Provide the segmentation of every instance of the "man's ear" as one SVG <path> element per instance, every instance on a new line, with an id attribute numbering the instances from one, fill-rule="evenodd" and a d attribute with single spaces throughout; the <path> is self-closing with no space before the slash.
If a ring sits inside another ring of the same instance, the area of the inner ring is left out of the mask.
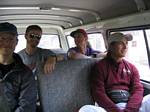
<path id="1" fill-rule="evenodd" d="M 16 36 L 16 46 L 18 43 L 18 38 Z"/>
<path id="2" fill-rule="evenodd" d="M 86 41 L 88 41 L 88 38 L 85 38 Z"/>
<path id="3" fill-rule="evenodd" d="M 17 42 L 16 43 L 18 44 L 19 39 L 17 37 Z"/>
<path id="4" fill-rule="evenodd" d="M 27 39 L 27 32 L 25 35 L 25 39 Z"/>

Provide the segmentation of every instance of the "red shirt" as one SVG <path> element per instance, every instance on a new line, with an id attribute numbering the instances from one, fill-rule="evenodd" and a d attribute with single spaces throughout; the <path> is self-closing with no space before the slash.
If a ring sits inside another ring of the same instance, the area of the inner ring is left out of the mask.
<path id="1" fill-rule="evenodd" d="M 138 71 L 134 65 L 123 59 L 121 62 L 117 63 L 112 59 L 108 57 L 107 57 L 97 63 L 93 71 L 92 86 L 92 92 L 94 99 L 99 105 L 107 110 L 107 112 L 138 112 L 139 109 L 143 98 L 143 86 L 141 85 Z M 130 96 L 125 110 L 120 110 L 111 99 L 107 96 L 106 92 L 113 90 L 126 90 L 130 92 Z"/>

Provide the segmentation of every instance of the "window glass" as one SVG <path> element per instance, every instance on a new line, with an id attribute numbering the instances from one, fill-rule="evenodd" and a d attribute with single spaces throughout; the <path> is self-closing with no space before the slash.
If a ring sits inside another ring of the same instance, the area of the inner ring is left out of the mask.
<path id="1" fill-rule="evenodd" d="M 26 46 L 26 40 L 24 36 L 25 35 L 18 35 L 18 43 L 15 50 L 16 53 L 25 48 Z"/>
<path id="2" fill-rule="evenodd" d="M 102 52 L 105 52 L 106 51 L 105 42 L 104 44 L 104 39 L 101 33 L 94 33 L 92 34 L 88 34 L 88 40 L 91 45 L 93 49 L 98 50 Z"/>
<path id="3" fill-rule="evenodd" d="M 60 49 L 60 43 L 58 35 L 42 35 L 42 37 L 38 46 L 39 47 L 47 49 Z"/>
<path id="4" fill-rule="evenodd" d="M 69 46 L 69 48 L 74 47 L 75 47 L 75 45 L 74 38 L 73 38 L 69 35 L 68 34 L 67 39 Z"/>
<path id="5" fill-rule="evenodd" d="M 150 81 L 150 70 L 148 61 L 148 57 L 146 47 L 145 41 L 144 37 L 143 30 L 138 30 L 134 31 L 127 31 L 123 32 L 124 34 L 129 33 L 133 36 L 133 40 L 129 42 L 128 47 L 128 51 L 126 57 L 129 61 L 130 61 L 136 66 L 139 71 L 140 75 L 140 78 L 144 80 Z M 149 34 L 149 39 L 150 37 L 150 30 L 147 31 L 147 37 Z"/>
<path id="6" fill-rule="evenodd" d="M 90 44 L 93 49 L 98 50 L 103 52 L 107 50 L 106 49 L 103 37 L 101 33 L 94 33 L 92 34 L 88 34 L 88 40 Z M 70 48 L 75 46 L 74 40 L 71 36 L 67 36 L 68 43 Z"/>
<path id="7" fill-rule="evenodd" d="M 39 47 L 47 49 L 60 49 L 60 43 L 58 35 L 42 35 L 42 37 L 38 46 Z M 18 52 L 26 47 L 26 40 L 24 36 L 25 35 L 19 35 L 18 38 L 18 45 L 16 47 L 15 52 Z"/>

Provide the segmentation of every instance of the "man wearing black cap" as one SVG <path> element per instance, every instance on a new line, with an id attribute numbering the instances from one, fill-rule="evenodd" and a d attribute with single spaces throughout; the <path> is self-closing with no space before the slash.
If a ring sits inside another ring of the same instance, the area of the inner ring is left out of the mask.
<path id="1" fill-rule="evenodd" d="M 16 46 L 18 41 L 17 37 L 18 35 L 16 26 L 7 22 L 3 23 L 0 23 L 0 111 L 3 112 L 35 112 L 36 108 L 36 97 L 37 93 L 35 80 L 31 70 L 23 64 L 23 63 L 20 57 L 16 54 L 14 52 Z"/>
<path id="2" fill-rule="evenodd" d="M 108 39 L 108 44 L 109 46 L 107 56 L 102 60 L 97 63 L 93 71 L 91 84 L 92 94 L 95 101 L 98 105 L 98 107 L 89 105 L 84 106 L 78 111 L 81 112 L 149 112 L 150 110 L 150 95 L 145 96 L 143 100 L 143 87 L 141 83 L 140 82 L 139 74 L 137 68 L 132 64 L 125 60 L 123 57 L 125 57 L 128 47 L 128 41 L 132 41 L 132 36 L 129 34 L 125 34 L 117 32 L 110 35 Z"/>
<path id="3" fill-rule="evenodd" d="M 93 50 L 91 47 L 87 47 L 88 45 L 87 46 L 88 42 L 88 36 L 85 30 L 82 29 L 78 29 L 76 30 L 70 33 L 72 34 L 70 34 L 74 39 L 74 41 L 76 45 L 76 47 L 73 47 L 69 49 L 67 54 L 70 59 L 80 59 L 84 58 L 97 57 L 94 55 L 98 54 L 96 55 L 99 56 L 97 55 L 102 56 L 102 53 L 99 51 Z"/>

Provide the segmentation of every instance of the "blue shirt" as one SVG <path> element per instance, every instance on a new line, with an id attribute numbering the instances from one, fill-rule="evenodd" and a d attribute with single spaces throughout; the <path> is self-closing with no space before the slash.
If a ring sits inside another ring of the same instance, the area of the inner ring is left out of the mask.
<path id="1" fill-rule="evenodd" d="M 100 53 L 100 51 L 92 50 L 94 49 L 90 48 L 87 47 L 85 55 L 87 56 L 91 56 L 95 54 Z M 73 47 L 69 49 L 68 52 L 74 51 L 78 53 L 80 53 L 80 51 L 78 47 Z"/>

